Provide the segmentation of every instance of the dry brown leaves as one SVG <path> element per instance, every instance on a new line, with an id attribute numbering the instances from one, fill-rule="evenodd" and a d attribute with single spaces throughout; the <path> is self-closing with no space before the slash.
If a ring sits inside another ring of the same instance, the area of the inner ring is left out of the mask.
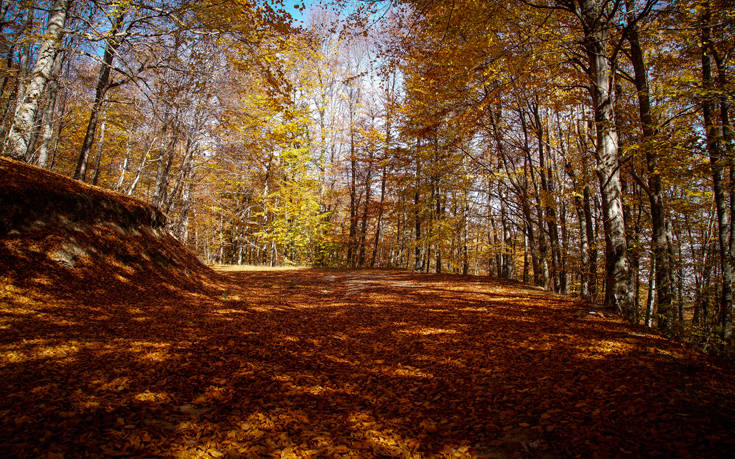
<path id="1" fill-rule="evenodd" d="M 13 456 L 321 457 L 536 456 L 725 456 L 735 445 L 735 380 L 732 367 L 683 350 L 680 346 L 614 319 L 591 315 L 582 303 L 513 284 L 471 277 L 414 274 L 394 271 L 337 272 L 313 270 L 275 271 L 220 271 L 200 290 L 153 275 L 148 280 L 133 276 L 106 283 L 104 270 L 83 290 L 70 291 L 36 273 L 30 279 L 6 278 L 0 308 L 0 443 L 4 452 Z"/>

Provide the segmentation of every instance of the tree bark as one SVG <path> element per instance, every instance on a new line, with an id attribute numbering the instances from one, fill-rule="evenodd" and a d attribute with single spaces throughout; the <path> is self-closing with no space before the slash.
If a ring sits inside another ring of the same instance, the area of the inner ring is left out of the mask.
<path id="1" fill-rule="evenodd" d="M 551 180 L 551 168 L 546 165 L 546 153 L 544 147 L 544 130 L 539 110 L 538 103 L 533 103 L 533 115 L 537 138 L 539 158 L 539 174 L 541 185 L 541 192 L 539 197 L 541 202 L 542 215 L 541 220 L 545 221 L 549 237 L 549 243 L 551 251 L 551 285 L 555 292 L 559 292 L 561 287 L 560 282 L 560 263 L 559 240 L 556 217 L 556 213 L 553 203 L 553 186 Z"/>
<path id="2" fill-rule="evenodd" d="M 611 66 L 606 53 L 608 23 L 597 0 L 580 0 L 580 16 L 584 31 L 584 47 L 587 55 L 590 81 L 589 88 L 591 94 L 596 126 L 596 149 L 597 169 L 603 203 L 604 220 L 608 247 L 606 254 L 607 279 L 606 284 L 606 301 L 626 318 L 631 319 L 633 314 L 633 294 L 630 282 L 630 269 L 627 256 L 627 244 L 623 211 L 618 142 L 613 103 Z"/>
<path id="3" fill-rule="evenodd" d="M 98 183 L 100 172 L 101 161 L 103 150 L 105 134 L 107 121 L 106 118 L 106 111 L 103 110 L 100 137 L 97 147 L 97 155 L 95 163 L 94 176 L 93 174 L 92 184 L 96 186 Z"/>
<path id="4" fill-rule="evenodd" d="M 361 223 L 359 240 L 358 261 L 357 266 L 363 266 L 365 262 L 365 257 L 366 247 L 365 249 L 368 224 L 368 217 L 372 187 L 372 177 L 374 154 L 371 148 L 368 160 L 368 164 L 365 179 L 365 200 L 361 219 Z"/>
<path id="5" fill-rule="evenodd" d="M 49 148 L 53 137 L 54 129 L 55 117 L 59 86 L 58 78 L 60 74 L 64 59 L 64 53 L 57 53 L 55 60 L 47 90 L 48 98 L 48 103 L 42 119 L 41 138 L 37 163 L 41 168 L 47 168 L 49 161 Z"/>
<path id="6" fill-rule="evenodd" d="M 373 249 L 370 263 L 370 267 L 374 267 L 376 260 L 383 216 L 387 176 L 388 171 L 387 168 L 387 164 L 384 164 L 381 173 L 381 178 L 380 197 L 376 227 L 373 244 Z"/>
<path id="7" fill-rule="evenodd" d="M 631 0 L 626 0 L 629 21 L 628 40 L 630 44 L 631 60 L 634 70 L 634 81 L 636 86 L 641 126 L 643 134 L 642 147 L 645 156 L 647 173 L 647 194 L 649 199 L 652 229 L 651 241 L 655 274 L 656 302 L 658 314 L 657 327 L 664 332 L 670 332 L 672 325 L 672 286 L 669 281 L 671 267 L 668 263 L 666 237 L 666 216 L 663 201 L 661 174 L 658 168 L 658 158 L 655 145 L 656 129 L 651 109 L 647 72 L 640 43 L 638 28 L 634 21 L 632 8 L 633 4 Z"/>
<path id="8" fill-rule="evenodd" d="M 110 86 L 111 71 L 113 62 L 116 52 L 122 41 L 116 36 L 119 32 L 124 20 L 124 14 L 118 14 L 110 31 L 110 37 L 106 45 L 95 90 L 95 96 L 93 105 L 82 145 L 79 154 L 75 171 L 73 178 L 84 181 L 86 177 L 88 159 L 94 140 L 95 133 L 99 117 L 106 94 Z"/>
<path id="9" fill-rule="evenodd" d="M 51 14 L 49 16 L 46 37 L 43 41 L 28 84 L 23 93 L 18 95 L 20 102 L 16 110 L 12 126 L 9 133 L 7 153 L 12 157 L 19 160 L 25 160 L 38 111 L 40 99 L 46 90 L 48 83 L 52 76 L 57 54 L 61 52 L 62 40 L 65 32 L 64 27 L 69 9 L 71 5 L 71 0 L 56 0 L 53 5 Z"/>
<path id="10" fill-rule="evenodd" d="M 707 147 L 710 158 L 718 232 L 719 254 L 721 269 L 722 291 L 720 299 L 720 322 L 723 338 L 727 340 L 732 336 L 732 310 L 733 299 L 732 284 L 735 277 L 729 235 L 732 230 L 732 218 L 728 220 L 726 198 L 722 175 L 726 159 L 723 144 L 723 129 L 714 122 L 715 110 L 714 93 L 715 87 L 712 74 L 713 52 L 711 37 L 711 14 L 708 2 L 704 2 L 705 8 L 702 19 L 702 46 L 701 51 L 703 88 L 706 92 L 702 101 L 702 107 Z"/>

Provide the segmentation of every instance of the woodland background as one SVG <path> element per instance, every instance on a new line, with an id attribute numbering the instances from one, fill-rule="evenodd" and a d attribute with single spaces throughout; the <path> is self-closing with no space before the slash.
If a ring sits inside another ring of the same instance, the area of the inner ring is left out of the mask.
<path id="1" fill-rule="evenodd" d="M 732 120 L 735 10 L 726 0 L 389 1 L 300 4 L 243 0 L 166 1 L 150 0 L 0 0 L 0 137 L 4 154 L 150 202 L 168 214 L 168 229 L 207 263 L 401 268 L 420 271 L 486 275 L 518 280 L 614 307 L 629 319 L 690 340 L 708 350 L 731 340 L 735 193 L 735 151 Z"/>

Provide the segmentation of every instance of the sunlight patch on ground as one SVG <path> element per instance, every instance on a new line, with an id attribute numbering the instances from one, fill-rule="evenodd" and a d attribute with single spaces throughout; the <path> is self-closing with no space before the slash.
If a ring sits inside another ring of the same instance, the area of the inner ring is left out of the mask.
<path id="1" fill-rule="evenodd" d="M 452 329 L 446 329 L 426 327 L 419 327 L 417 328 L 413 328 L 401 330 L 400 329 L 397 333 L 409 335 L 420 335 L 425 336 L 447 334 L 455 334 L 460 333 L 456 330 Z"/>
<path id="2" fill-rule="evenodd" d="M 581 348 L 580 357 L 581 357 L 587 360 L 603 360 L 607 358 L 611 355 L 620 355 L 629 353 L 637 347 L 629 343 L 612 340 L 602 340 L 596 340 L 592 345 Z"/>
<path id="3" fill-rule="evenodd" d="M 417 368 L 409 366 L 405 366 L 399 365 L 400 366 L 391 372 L 395 375 L 403 377 L 424 378 L 430 379 L 434 377 L 434 375 L 430 373 L 427 373 Z"/>
<path id="4" fill-rule="evenodd" d="M 237 309 L 233 309 L 229 308 L 230 309 L 218 309 L 214 311 L 214 313 L 219 315 L 234 314 L 244 314 L 248 312 L 246 311 Z"/>
<path id="5" fill-rule="evenodd" d="M 209 267 L 218 272 L 240 272 L 263 271 L 288 271 L 308 269 L 310 268 L 307 266 L 277 266 L 275 267 L 259 265 L 226 265 L 216 264 Z"/>
<path id="6" fill-rule="evenodd" d="M 392 429 L 378 423 L 371 413 L 364 411 L 354 411 L 347 419 L 351 429 L 356 431 L 356 441 L 353 446 L 361 450 L 367 450 L 376 456 L 383 457 L 413 457 L 420 446 L 420 441 L 410 438 L 404 438 Z"/>
<path id="7" fill-rule="evenodd" d="M 99 380 L 95 380 L 91 382 L 99 385 L 100 389 L 108 391 L 113 391 L 115 392 L 127 390 L 130 386 L 132 380 L 128 377 L 118 377 L 106 382 Z"/>
<path id="8" fill-rule="evenodd" d="M 459 309 L 460 311 L 475 312 L 490 312 L 490 308 L 484 307 L 464 307 Z"/>
<path id="9" fill-rule="evenodd" d="M 153 362 L 162 362 L 169 359 L 170 355 L 166 352 L 158 351 L 148 351 L 141 356 L 141 359 L 146 361 Z"/>
<path id="10" fill-rule="evenodd" d="M 358 363 L 359 362 L 352 361 L 339 357 L 331 355 L 327 355 L 323 356 L 328 360 L 337 363 L 351 365 L 357 365 Z"/>
<path id="11" fill-rule="evenodd" d="M 31 346 L 27 349 L 23 350 L 19 349 L 10 349 L 0 354 L 0 356 L 5 363 L 13 363 L 15 364 L 37 360 L 52 359 L 63 361 L 70 360 L 74 354 L 78 353 L 80 348 L 79 343 L 73 341 L 69 343 L 59 344 L 54 344 L 48 343 L 43 340 L 34 340 L 30 341 L 24 341 L 22 344 Z"/>
<path id="12" fill-rule="evenodd" d="M 146 390 L 137 394 L 133 398 L 136 400 L 145 402 L 149 402 L 162 403 L 171 401 L 171 395 L 165 392 L 153 392 L 147 389 Z"/>

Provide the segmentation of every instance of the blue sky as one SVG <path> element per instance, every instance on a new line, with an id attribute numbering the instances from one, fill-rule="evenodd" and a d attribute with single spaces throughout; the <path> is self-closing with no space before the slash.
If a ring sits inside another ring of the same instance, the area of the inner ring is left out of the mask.
<path id="1" fill-rule="evenodd" d="M 314 3 L 314 0 L 285 0 L 284 5 L 286 10 L 294 19 L 298 23 L 303 24 L 303 18 L 304 14 L 308 9 L 311 4 Z M 294 8 L 295 5 L 299 5 L 303 3 L 306 7 L 304 11 Z"/>

